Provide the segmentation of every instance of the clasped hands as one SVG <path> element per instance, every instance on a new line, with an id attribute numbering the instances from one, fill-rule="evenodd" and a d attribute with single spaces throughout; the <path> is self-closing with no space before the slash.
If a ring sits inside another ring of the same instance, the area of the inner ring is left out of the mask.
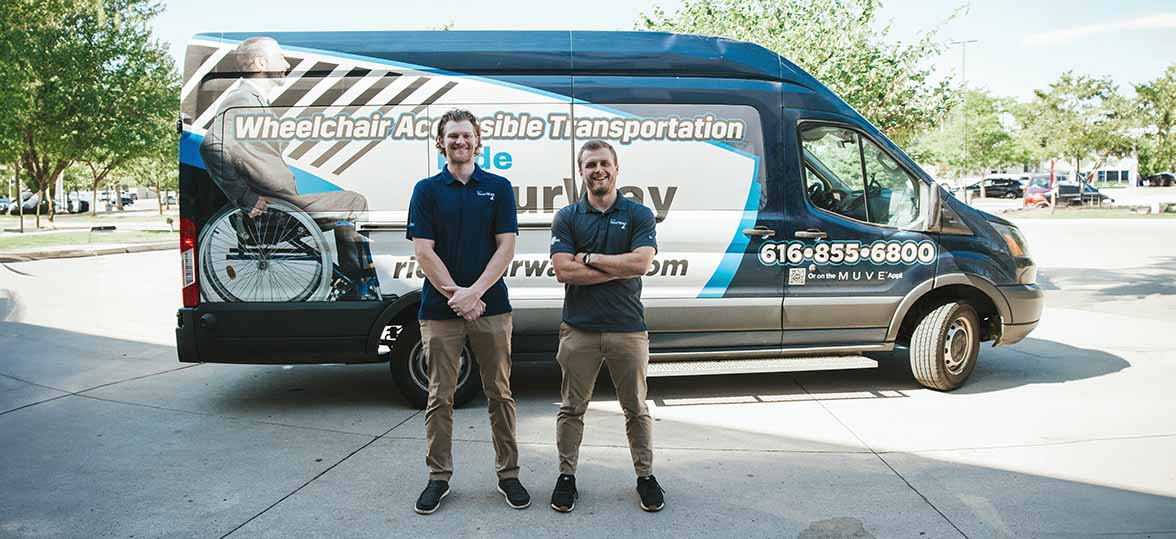
<path id="1" fill-rule="evenodd" d="M 449 297 L 448 304 L 453 311 L 467 321 L 474 321 L 481 317 L 486 308 L 486 304 L 480 299 L 480 295 L 471 289 L 454 285 L 442 285 L 441 288 Z"/>

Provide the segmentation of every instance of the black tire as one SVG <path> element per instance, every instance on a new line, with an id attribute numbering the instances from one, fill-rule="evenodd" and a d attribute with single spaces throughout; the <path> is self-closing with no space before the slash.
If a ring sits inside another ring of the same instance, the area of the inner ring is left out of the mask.
<path id="1" fill-rule="evenodd" d="M 942 391 L 949 391 L 960 387 L 971 375 L 975 367 L 979 349 L 979 318 L 974 308 L 969 304 L 960 302 L 949 302 L 932 310 L 923 317 L 913 332 L 909 349 L 911 369 L 916 380 L 925 387 Z"/>
<path id="2" fill-rule="evenodd" d="M 389 353 L 390 368 L 394 381 L 405 400 L 415 408 L 424 410 L 428 402 L 428 381 L 427 366 L 421 346 L 421 337 L 419 324 L 415 320 L 411 320 L 401 326 Z M 462 350 L 461 364 L 458 375 L 458 383 L 454 393 L 454 407 L 461 407 L 480 394 L 482 388 L 477 363 L 468 342 Z M 397 326 L 391 326 L 390 331 L 397 331 Z"/>

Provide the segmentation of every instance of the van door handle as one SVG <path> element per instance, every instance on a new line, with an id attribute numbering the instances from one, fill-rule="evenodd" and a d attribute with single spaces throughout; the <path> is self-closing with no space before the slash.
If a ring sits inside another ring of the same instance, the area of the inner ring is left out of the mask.
<path id="1" fill-rule="evenodd" d="M 823 239 L 827 237 L 826 233 L 818 229 L 809 229 L 807 230 L 796 231 L 794 234 L 796 238 L 809 239 Z"/>
<path id="2" fill-rule="evenodd" d="M 743 229 L 742 234 L 749 236 L 758 236 L 764 239 L 770 238 L 775 235 L 776 231 L 763 226 L 756 226 L 758 227 L 747 229 Z"/>

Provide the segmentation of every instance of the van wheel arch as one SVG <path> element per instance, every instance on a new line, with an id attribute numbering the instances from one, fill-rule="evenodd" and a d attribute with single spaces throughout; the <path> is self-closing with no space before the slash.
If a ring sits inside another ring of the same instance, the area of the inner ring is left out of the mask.
<path id="1" fill-rule="evenodd" d="M 909 346 L 913 335 L 919 323 L 930 313 L 944 304 L 955 302 L 967 303 L 974 309 L 978 318 L 978 326 L 979 338 L 981 342 L 994 340 L 998 337 L 1001 325 L 1001 314 L 992 298 L 986 293 L 978 288 L 962 284 L 952 284 L 931 290 L 919 298 L 908 310 L 904 316 L 896 337 L 896 342 Z"/>

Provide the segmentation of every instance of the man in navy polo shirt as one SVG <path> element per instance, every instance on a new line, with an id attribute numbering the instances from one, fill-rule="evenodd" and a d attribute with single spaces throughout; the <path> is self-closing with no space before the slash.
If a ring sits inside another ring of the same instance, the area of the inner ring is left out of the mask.
<path id="1" fill-rule="evenodd" d="M 657 249 L 654 214 L 649 208 L 618 195 L 616 183 L 619 167 L 615 150 L 607 142 L 596 140 L 583 144 L 576 161 L 586 192 L 578 202 L 561 209 L 553 220 L 550 253 L 557 279 L 566 285 L 557 361 L 562 368 L 561 405 L 557 420 L 557 440 L 560 473 L 553 491 L 551 508 L 564 513 L 573 510 L 577 496 L 575 473 L 583 431 L 583 419 L 602 363 L 607 363 L 625 418 L 626 430 L 636 475 L 641 508 L 647 511 L 660 511 L 664 506 L 663 491 L 652 474 L 652 421 L 645 402 L 649 343 L 641 300 L 641 278 L 648 270 Z"/>
<path id="2" fill-rule="evenodd" d="M 438 119 L 436 145 L 448 162 L 438 175 L 417 182 L 410 203 L 407 236 L 413 242 L 416 259 L 426 276 L 419 315 L 423 348 L 428 362 L 429 392 L 425 420 L 429 482 L 415 504 L 416 513 L 432 514 L 449 491 L 448 482 L 452 474 L 452 444 L 453 402 L 462 348 L 468 338 L 478 363 L 490 417 L 499 489 L 511 507 L 522 510 L 530 505 L 530 496 L 519 480 L 518 452 L 515 434 L 515 405 L 510 388 L 512 314 L 503 275 L 513 257 L 518 229 L 515 199 L 509 180 L 482 170 L 473 162 L 481 149 L 478 119 L 467 110 L 451 110 Z"/>

